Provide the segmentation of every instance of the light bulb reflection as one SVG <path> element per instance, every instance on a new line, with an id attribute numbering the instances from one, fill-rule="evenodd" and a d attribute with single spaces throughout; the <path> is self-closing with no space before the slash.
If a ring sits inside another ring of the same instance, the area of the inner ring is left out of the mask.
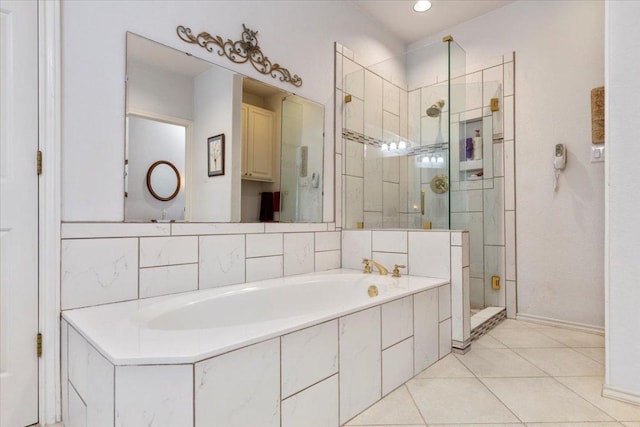
<path id="1" fill-rule="evenodd" d="M 381 151 L 388 151 L 389 149 L 389 148 L 388 144 L 384 143 L 383 143 L 381 147 Z"/>
<path id="2" fill-rule="evenodd" d="M 405 141 L 401 140 L 398 145 L 398 148 L 403 150 L 406 149 L 407 145 Z"/>
<path id="3" fill-rule="evenodd" d="M 390 150 L 394 151 L 397 150 L 398 147 L 396 143 L 394 142 L 393 141 L 390 145 Z"/>

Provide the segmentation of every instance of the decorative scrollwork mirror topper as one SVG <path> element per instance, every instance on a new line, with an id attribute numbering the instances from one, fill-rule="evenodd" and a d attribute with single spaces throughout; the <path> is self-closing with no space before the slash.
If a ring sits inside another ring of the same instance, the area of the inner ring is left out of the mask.
<path id="1" fill-rule="evenodd" d="M 214 45 L 218 47 L 218 54 L 226 57 L 233 62 L 238 64 L 248 62 L 261 74 L 270 75 L 274 78 L 279 78 L 280 81 L 290 83 L 299 88 L 302 84 L 302 80 L 296 73 L 292 76 L 289 70 L 280 66 L 278 63 L 272 63 L 268 57 L 262 53 L 260 46 L 258 45 L 257 32 L 247 28 L 243 23 L 243 31 L 241 39 L 236 41 L 229 39 L 225 41 L 219 36 L 212 36 L 206 32 L 201 32 L 197 36 L 193 34 L 191 29 L 182 25 L 177 27 L 177 33 L 179 38 L 184 41 L 191 44 L 196 44 L 213 53 Z"/>

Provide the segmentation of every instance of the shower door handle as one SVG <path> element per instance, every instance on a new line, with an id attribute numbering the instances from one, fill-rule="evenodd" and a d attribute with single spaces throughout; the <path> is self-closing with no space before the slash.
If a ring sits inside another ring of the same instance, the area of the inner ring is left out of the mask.
<path id="1" fill-rule="evenodd" d="M 425 190 L 421 190 L 421 215 L 425 216 Z"/>

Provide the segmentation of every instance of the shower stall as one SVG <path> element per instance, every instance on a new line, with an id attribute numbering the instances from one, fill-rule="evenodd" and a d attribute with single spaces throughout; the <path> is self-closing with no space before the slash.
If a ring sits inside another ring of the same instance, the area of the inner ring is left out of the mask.
<path id="1" fill-rule="evenodd" d="M 494 306 L 485 313 L 502 311 L 506 304 L 505 279 L 505 235 L 503 106 L 504 58 L 500 58 L 499 70 L 493 66 L 470 73 L 467 68 L 465 51 L 449 36 L 442 41 L 366 67 L 347 52 L 336 56 L 337 103 L 336 114 L 342 115 L 335 123 L 342 123 L 342 149 L 343 197 L 342 224 L 344 229 L 445 229 L 468 230 L 470 235 L 470 298 L 473 313 Z M 472 327 L 480 321 L 472 319 Z"/>

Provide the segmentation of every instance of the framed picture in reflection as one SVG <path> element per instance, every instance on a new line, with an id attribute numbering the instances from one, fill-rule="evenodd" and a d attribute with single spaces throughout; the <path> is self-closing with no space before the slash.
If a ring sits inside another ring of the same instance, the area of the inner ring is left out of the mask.
<path id="1" fill-rule="evenodd" d="M 208 177 L 224 175 L 225 152 L 224 148 L 225 140 L 224 134 L 221 134 L 208 138 Z"/>

